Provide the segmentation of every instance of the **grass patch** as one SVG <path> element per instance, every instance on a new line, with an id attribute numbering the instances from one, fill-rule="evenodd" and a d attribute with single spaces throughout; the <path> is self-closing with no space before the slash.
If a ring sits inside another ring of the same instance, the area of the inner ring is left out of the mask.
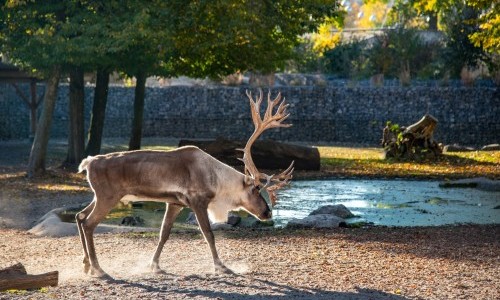
<path id="1" fill-rule="evenodd" d="M 494 179 L 500 179 L 500 151 L 488 151 L 458 152 L 450 154 L 445 154 L 435 160 L 416 162 L 408 162 L 383 159 L 383 152 L 382 148 L 364 147 L 353 147 L 323 146 L 318 148 L 321 158 L 321 170 L 318 176 L 325 177 L 357 177 L 380 178 L 440 179 L 438 180 L 479 177 L 488 177 Z M 47 166 L 51 168 L 43 178 L 28 180 L 25 175 L 27 161 L 31 145 L 29 142 L 13 143 L 2 145 L 2 160 L 0 160 L 0 187 L 12 197 L 22 197 L 27 193 L 33 198 L 50 195 L 55 197 L 60 193 L 90 193 L 84 174 L 79 174 L 58 168 L 65 158 L 66 154 L 66 143 L 57 141 L 49 143 Z M 143 143 L 143 149 L 158 150 L 170 150 L 176 148 L 176 143 L 167 140 L 156 138 L 146 138 Z M 103 143 L 103 152 L 126 151 L 128 143 L 122 139 L 108 140 Z M 317 176 L 319 172 L 297 172 L 297 178 L 305 178 Z"/>
<path id="2" fill-rule="evenodd" d="M 485 151 L 463 152 L 450 153 L 444 154 L 436 160 L 431 160 L 416 162 L 389 160 L 383 159 L 383 150 L 379 148 L 326 147 L 317 147 L 320 153 L 322 170 L 328 173 L 352 177 L 361 176 L 394 177 L 409 178 L 407 177 L 422 178 L 455 178 L 478 177 L 483 176 L 498 179 L 500 178 L 500 151 Z"/>

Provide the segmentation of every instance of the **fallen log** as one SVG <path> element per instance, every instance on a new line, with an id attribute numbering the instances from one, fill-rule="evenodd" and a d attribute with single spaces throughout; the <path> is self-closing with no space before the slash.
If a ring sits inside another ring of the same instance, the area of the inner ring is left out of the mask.
<path id="1" fill-rule="evenodd" d="M 278 142 L 270 140 L 261 140 L 255 142 L 252 147 L 252 157 L 257 168 L 271 170 L 286 169 L 292 161 L 295 161 L 295 170 L 320 170 L 320 156 L 317 148 Z M 234 167 L 240 167 L 244 164 L 237 158 L 242 158 L 243 154 L 237 149 L 244 149 L 245 142 L 219 138 L 215 140 L 181 140 L 178 146 L 192 145 L 196 146 L 223 162 Z"/>
<path id="2" fill-rule="evenodd" d="M 14 265 L 4 269 L 0 270 L 0 291 L 3 291 L 11 289 L 25 290 L 30 289 L 35 289 L 47 286 L 58 286 L 58 271 L 55 271 L 37 275 L 31 275 L 27 274 L 26 270 L 20 262 Z"/>

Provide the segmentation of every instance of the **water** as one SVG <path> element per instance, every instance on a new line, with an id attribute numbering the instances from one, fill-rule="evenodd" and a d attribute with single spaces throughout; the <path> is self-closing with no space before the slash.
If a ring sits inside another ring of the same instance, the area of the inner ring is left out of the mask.
<path id="1" fill-rule="evenodd" d="M 323 180 L 319 181 L 294 181 L 291 187 L 279 193 L 279 202 L 274 211 L 274 218 L 277 226 L 283 226 L 292 218 L 304 218 L 313 210 L 319 207 L 330 204 L 343 204 L 359 217 L 353 220 L 354 222 L 361 221 L 371 222 L 376 225 L 399 226 L 431 226 L 461 223 L 470 223 L 483 224 L 500 223 L 500 209 L 494 209 L 500 202 L 500 192 L 490 192 L 469 188 L 440 188 L 437 181 L 370 180 Z"/>
<path id="2" fill-rule="evenodd" d="M 277 227 L 285 226 L 291 218 L 304 218 L 312 211 L 322 206 L 332 204 L 343 204 L 359 217 L 348 220 L 348 222 L 369 222 L 376 225 L 395 226 L 432 226 L 462 223 L 491 224 L 500 223 L 500 209 L 493 209 L 500 205 L 500 192 L 491 192 L 483 191 L 472 188 L 440 188 L 437 181 L 372 180 L 320 180 L 316 181 L 294 181 L 289 188 L 280 191 L 278 195 L 278 202 L 273 211 L 273 219 Z M 165 203 L 144 202 L 131 205 L 123 205 L 116 208 L 107 216 L 106 223 L 120 224 L 123 218 L 131 215 L 139 218 L 145 222 L 137 225 L 142 226 L 160 228 L 165 208 Z M 177 221 L 182 223 L 186 218 L 188 211 L 184 209 Z M 74 211 L 70 219 L 74 220 Z"/>

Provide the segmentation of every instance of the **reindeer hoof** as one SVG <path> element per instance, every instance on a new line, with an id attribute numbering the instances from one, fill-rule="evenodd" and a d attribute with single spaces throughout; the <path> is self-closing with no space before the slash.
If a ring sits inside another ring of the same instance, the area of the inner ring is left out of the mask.
<path id="1" fill-rule="evenodd" d="M 112 277 L 101 269 L 91 269 L 90 275 L 95 278 L 106 280 L 108 280 L 112 279 Z"/>
<path id="2" fill-rule="evenodd" d="M 149 264 L 149 269 L 151 273 L 156 274 L 166 274 L 166 272 L 159 267 L 158 263 L 155 263 L 153 262 Z"/>
<path id="3" fill-rule="evenodd" d="M 223 265 L 219 265 L 215 266 L 215 273 L 218 274 L 235 274 L 234 272 L 225 266 Z"/>

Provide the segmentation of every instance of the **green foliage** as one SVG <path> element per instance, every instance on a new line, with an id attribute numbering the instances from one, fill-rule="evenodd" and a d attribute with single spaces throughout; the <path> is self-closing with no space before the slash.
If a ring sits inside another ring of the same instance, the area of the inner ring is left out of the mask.
<path id="1" fill-rule="evenodd" d="M 325 53 L 325 57 L 327 61 L 327 71 L 343 78 L 358 79 L 366 69 L 367 60 L 365 48 L 367 44 L 356 40 L 351 42 L 341 44 Z"/>
<path id="2" fill-rule="evenodd" d="M 478 31 L 478 25 L 474 22 L 481 13 L 470 6 L 463 4 L 461 5 L 457 3 L 455 7 L 457 11 L 456 13 L 448 15 L 448 18 L 445 20 L 447 37 L 446 46 L 444 50 L 442 58 L 452 77 L 459 77 L 461 71 L 464 66 L 472 67 L 476 67 L 480 61 L 487 61 L 487 59 L 482 48 L 476 46 L 470 41 L 469 36 Z"/>
<path id="3" fill-rule="evenodd" d="M 293 73 L 297 72 L 300 73 L 320 73 L 325 71 L 325 58 L 319 53 L 313 49 L 314 43 L 309 39 L 302 39 L 302 41 L 293 49 L 292 58 L 286 62 L 285 71 Z"/>
<path id="4" fill-rule="evenodd" d="M 299 1 L 283 0 L 256 2 L 234 1 L 219 2 L 215 1 L 173 1 L 168 9 L 172 12 L 167 14 L 171 20 L 169 22 L 172 34 L 172 52 L 165 63 L 168 69 L 177 74 L 183 74 L 195 77 L 220 77 L 240 71 L 259 71 L 264 74 L 284 68 L 286 62 L 292 58 L 294 47 L 298 45 L 302 34 L 313 31 L 327 18 L 336 16 L 337 1 Z"/>
<path id="5" fill-rule="evenodd" d="M 483 48 L 488 53 L 499 55 L 500 51 L 500 5 L 497 1 L 483 0 L 468 0 L 467 4 L 477 10 L 482 12 L 477 20 L 479 30 L 471 34 L 469 37 L 475 46 Z"/>
<path id="6" fill-rule="evenodd" d="M 338 16 L 336 0 L 293 1 L 289 0 L 256 2 L 236 1 L 143 1 L 119 1 L 115 0 L 99 2 L 78 0 L 60 1 L 17 1 L 11 0 L 2 5 L 1 41 L 3 50 L 9 53 L 16 63 L 35 69 L 42 70 L 54 64 L 80 66 L 87 70 L 102 68 L 121 71 L 130 76 L 140 71 L 152 75 L 186 75 L 196 77 L 220 77 L 239 71 L 253 70 L 265 73 L 280 70 L 293 55 L 294 47 L 298 45 L 300 35 L 314 31 L 324 21 Z"/>
<path id="7" fill-rule="evenodd" d="M 383 74 L 388 77 L 399 77 L 402 82 L 411 78 L 415 78 L 420 75 L 429 76 L 434 76 L 437 71 L 437 66 L 435 62 L 442 47 L 439 42 L 433 43 L 423 43 L 416 30 L 410 29 L 398 28 L 393 30 L 389 30 L 382 34 L 374 37 L 371 44 L 365 41 L 355 41 L 347 43 L 343 43 L 331 50 L 326 52 L 327 66 L 326 70 L 330 73 L 335 74 L 344 78 L 363 78 L 378 74 Z"/>

